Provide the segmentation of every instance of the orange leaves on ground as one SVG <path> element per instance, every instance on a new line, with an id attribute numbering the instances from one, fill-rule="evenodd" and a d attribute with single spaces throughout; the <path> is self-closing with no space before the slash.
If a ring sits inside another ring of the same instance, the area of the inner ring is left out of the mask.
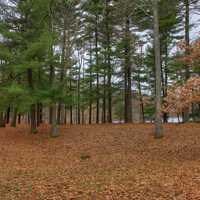
<path id="1" fill-rule="evenodd" d="M 193 200 L 199 199 L 200 195 L 200 156 L 199 152 L 200 134 L 200 124 L 172 125 L 164 125 L 166 137 L 162 140 L 155 140 L 153 136 L 154 126 L 150 124 L 144 125 L 130 125 L 116 125 L 66 126 L 61 128 L 62 136 L 55 139 L 50 138 L 47 131 L 42 127 L 37 135 L 29 135 L 29 128 L 24 127 L 0 129 L 0 199 L 5 200 L 167 200 L 171 199 L 184 200 L 188 199 Z M 88 157 L 83 159 L 83 155 Z"/>

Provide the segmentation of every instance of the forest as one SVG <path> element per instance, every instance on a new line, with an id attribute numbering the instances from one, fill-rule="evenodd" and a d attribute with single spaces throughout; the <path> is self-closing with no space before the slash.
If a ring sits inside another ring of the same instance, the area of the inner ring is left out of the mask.
<path id="1" fill-rule="evenodd" d="M 200 198 L 200 87 L 200 0 L 194 0 L 7 0 L 0 0 L 0 199 L 5 200 L 139 200 L 196 200 Z"/>

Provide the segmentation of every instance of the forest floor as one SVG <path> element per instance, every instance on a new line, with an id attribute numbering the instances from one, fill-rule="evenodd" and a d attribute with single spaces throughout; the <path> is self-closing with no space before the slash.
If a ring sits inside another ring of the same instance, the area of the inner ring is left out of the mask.
<path id="1" fill-rule="evenodd" d="M 148 125 L 117 125 L 67 126 L 61 128 L 62 135 L 58 138 L 50 138 L 48 134 L 48 129 L 41 127 L 39 133 L 35 135 L 28 134 L 29 130 L 25 125 L 15 129 L 9 127 L 0 129 L 0 200 L 200 200 L 200 125 L 196 124 L 174 125 L 170 124 L 164 126 L 165 138 L 156 141 L 153 136 L 153 125 Z"/>

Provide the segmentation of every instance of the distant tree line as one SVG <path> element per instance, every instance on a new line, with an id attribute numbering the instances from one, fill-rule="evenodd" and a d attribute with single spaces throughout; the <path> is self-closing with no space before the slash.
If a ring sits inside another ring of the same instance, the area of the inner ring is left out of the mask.
<path id="1" fill-rule="evenodd" d="M 159 138 L 163 136 L 162 123 L 168 121 L 169 113 L 163 111 L 162 106 L 168 95 L 168 88 L 175 83 L 184 84 L 192 75 L 199 76 L 200 71 L 198 57 L 192 65 L 181 58 L 191 57 L 191 48 L 190 33 L 192 26 L 190 19 L 191 13 L 194 9 L 198 14 L 200 10 L 198 0 L 71 0 L 12 0 L 8 1 L 0 1 L 0 123 L 3 127 L 7 122 L 14 126 L 25 116 L 30 124 L 32 133 L 37 133 L 37 128 L 44 120 L 44 112 L 48 113 L 48 122 L 52 125 L 51 136 L 59 136 L 59 126 L 67 123 L 67 112 L 70 124 L 94 123 L 94 112 L 95 114 L 95 123 L 112 123 L 114 118 L 119 118 L 126 123 L 130 123 L 134 120 L 132 115 L 134 109 L 132 101 L 137 95 L 141 112 L 141 123 L 150 118 L 155 121 L 155 137 Z M 184 110 L 183 115 L 184 120 L 188 121 L 190 112 L 189 108 Z M 182 40 L 186 48 L 174 50 Z"/>

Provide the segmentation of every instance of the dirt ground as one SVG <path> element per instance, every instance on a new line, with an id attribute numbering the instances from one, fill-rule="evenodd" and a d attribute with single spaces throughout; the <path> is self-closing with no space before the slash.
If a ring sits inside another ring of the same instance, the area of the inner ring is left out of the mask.
<path id="1" fill-rule="evenodd" d="M 165 133 L 165 137 L 160 140 L 155 140 L 153 136 L 153 125 L 117 125 L 67 126 L 61 128 L 62 135 L 58 138 L 50 138 L 46 127 L 42 126 L 38 134 L 34 135 L 29 134 L 29 127 L 22 126 L 15 129 L 9 127 L 0 129 L 0 200 L 165 200 L 200 200 L 200 124 L 170 125 L 166 125 L 164 129 Z"/>

